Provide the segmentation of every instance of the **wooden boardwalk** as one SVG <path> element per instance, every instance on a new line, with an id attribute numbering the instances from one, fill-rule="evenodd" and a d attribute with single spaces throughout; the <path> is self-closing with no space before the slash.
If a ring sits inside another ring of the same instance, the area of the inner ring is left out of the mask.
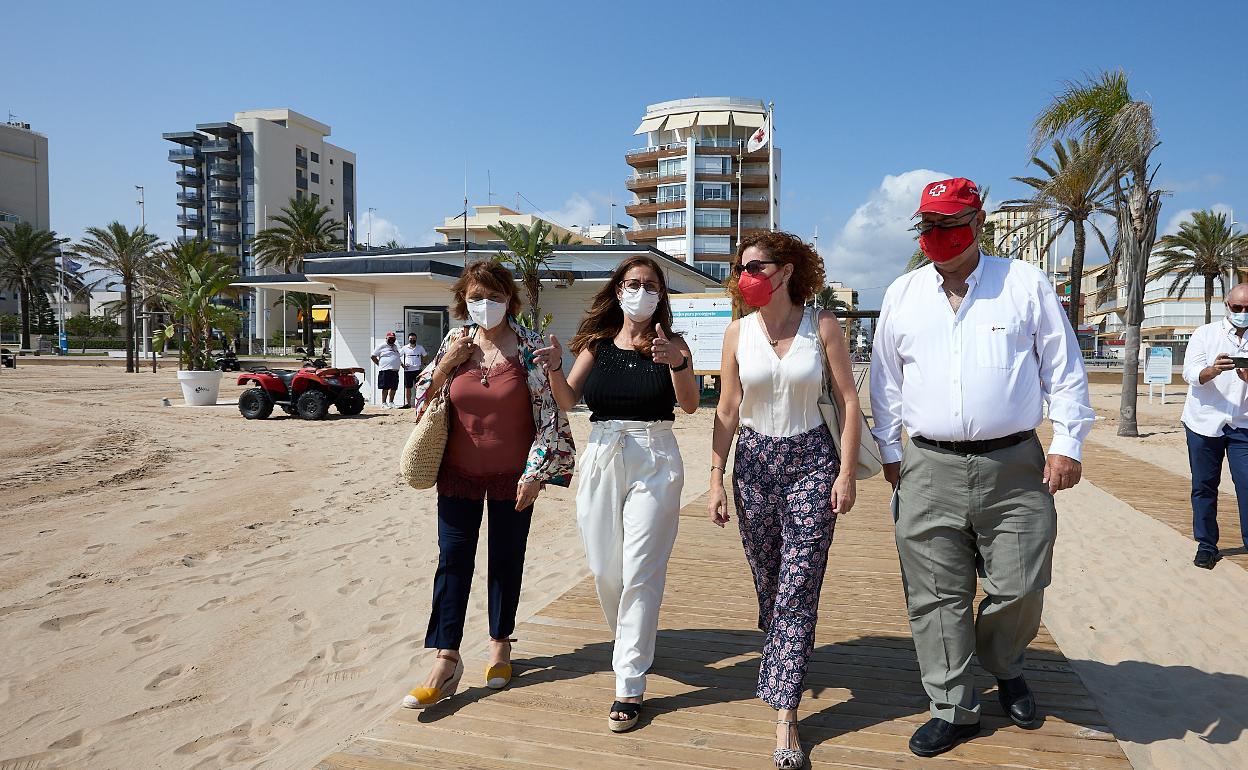
<path id="1" fill-rule="evenodd" d="M 483 663 L 469 661 L 464 688 L 453 698 L 425 712 L 397 709 L 385 722 L 316 765 L 321 769 L 442 768 L 520 769 L 555 768 L 768 768 L 774 740 L 774 712 L 754 697 L 761 636 L 755 627 L 757 606 L 734 519 L 724 531 L 708 523 L 701 500 L 682 510 L 681 531 L 670 567 L 656 659 L 649 678 L 647 708 L 639 729 L 624 735 L 609 734 L 605 723 L 613 692 L 610 639 L 590 581 L 584 581 L 517 628 L 514 655 L 520 674 L 505 691 L 488 691 L 479 680 Z M 1042 728 L 1027 732 L 1008 723 L 996 702 L 993 679 L 980 672 L 985 730 L 979 738 L 935 759 L 921 760 L 907 751 L 908 737 L 928 716 L 908 628 L 884 482 L 878 478 L 861 484 L 859 505 L 838 527 L 822 597 L 816 646 L 801 712 L 801 734 L 814 768 L 1127 768 L 1131 767 L 1077 675 L 1044 629 L 1031 648 L 1027 673 L 1045 718 Z"/>

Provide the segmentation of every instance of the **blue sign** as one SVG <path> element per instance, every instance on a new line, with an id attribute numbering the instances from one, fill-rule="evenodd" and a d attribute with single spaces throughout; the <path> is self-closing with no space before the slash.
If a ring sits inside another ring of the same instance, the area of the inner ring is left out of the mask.
<path id="1" fill-rule="evenodd" d="M 66 332 L 62 330 L 59 333 L 59 346 L 62 355 L 68 355 L 68 337 Z"/>

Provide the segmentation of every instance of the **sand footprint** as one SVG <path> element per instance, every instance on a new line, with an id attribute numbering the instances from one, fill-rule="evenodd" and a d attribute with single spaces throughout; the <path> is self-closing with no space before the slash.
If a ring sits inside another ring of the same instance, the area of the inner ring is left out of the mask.
<path id="1" fill-rule="evenodd" d="M 188 669 L 182 664 L 178 664 L 161 671 L 146 687 L 147 690 L 156 690 L 166 686 L 168 682 L 181 676 L 186 670 L 194 670 L 194 666 Z"/>
<path id="2" fill-rule="evenodd" d="M 39 629 L 60 632 L 58 631 L 78 625 L 94 615 L 105 612 L 104 608 L 90 611 L 55 617 L 49 619 L 40 624 Z"/>
<path id="3" fill-rule="evenodd" d="M 86 555 L 97 553 L 112 544 L 108 543 L 97 543 L 99 544 L 94 544 L 86 548 L 83 553 Z"/>
<path id="4" fill-rule="evenodd" d="M 210 600 L 199 606 L 196 610 L 201 612 L 211 610 L 224 604 L 229 601 L 229 597 L 225 596 L 221 596 Z"/>
<path id="5" fill-rule="evenodd" d="M 345 585 L 338 589 L 338 593 L 345 596 L 351 595 L 359 591 L 361 586 L 364 582 L 364 578 L 357 578 L 350 581 Z"/>
<path id="6" fill-rule="evenodd" d="M 139 651 L 148 651 L 158 646 L 163 641 L 164 636 L 160 634 L 149 634 L 132 641 L 132 646 Z"/>
<path id="7" fill-rule="evenodd" d="M 287 619 L 300 635 L 307 635 L 316 625 L 310 613 L 306 611 L 301 611 Z"/>
<path id="8" fill-rule="evenodd" d="M 361 643 L 357 640 L 343 640 L 332 643 L 331 662 L 338 663 L 349 663 L 353 661 L 358 657 L 361 650 Z"/>

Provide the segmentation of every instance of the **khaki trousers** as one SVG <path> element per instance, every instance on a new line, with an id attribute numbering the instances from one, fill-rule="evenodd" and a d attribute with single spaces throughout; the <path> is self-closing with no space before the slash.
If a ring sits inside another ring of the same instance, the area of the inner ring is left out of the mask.
<path id="1" fill-rule="evenodd" d="M 897 502 L 896 537 L 913 638 L 932 716 L 957 724 L 979 721 L 979 702 L 970 665 L 972 654 L 977 654 L 980 665 L 999 680 L 1021 676 L 1025 649 L 1039 629 L 1044 589 L 1051 581 L 1052 548 L 1056 535 L 1056 514 L 1053 498 L 1042 479 L 1045 455 L 1037 438 L 979 456 L 908 444 L 904 452 Z M 987 595 L 973 615 L 977 570 Z"/>

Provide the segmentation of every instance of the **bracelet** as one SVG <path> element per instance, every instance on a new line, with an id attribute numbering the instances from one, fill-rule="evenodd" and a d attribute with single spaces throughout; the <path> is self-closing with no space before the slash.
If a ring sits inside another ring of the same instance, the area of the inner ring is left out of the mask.
<path id="1" fill-rule="evenodd" d="M 681 365 L 676 367 L 671 367 L 669 364 L 670 371 L 674 373 L 682 371 L 688 368 L 690 362 L 688 356 L 682 355 L 682 361 Z"/>
<path id="2" fill-rule="evenodd" d="M 718 470 L 722 472 L 726 472 L 726 469 L 724 467 L 718 466 L 712 464 L 710 467 L 711 471 Z"/>

